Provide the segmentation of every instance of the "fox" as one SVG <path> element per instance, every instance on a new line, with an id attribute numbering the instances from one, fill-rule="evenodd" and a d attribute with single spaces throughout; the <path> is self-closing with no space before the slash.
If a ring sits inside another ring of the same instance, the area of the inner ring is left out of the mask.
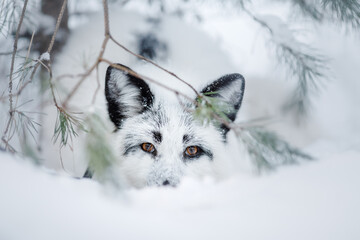
<path id="1" fill-rule="evenodd" d="M 189 109 L 197 109 L 196 103 L 182 99 L 182 104 L 162 97 L 155 94 L 145 80 L 130 74 L 133 70 L 119 63 L 120 69 L 110 65 L 107 69 L 105 83 L 105 95 L 109 117 L 114 125 L 117 142 L 116 146 L 119 156 L 119 171 L 127 183 L 134 187 L 141 188 L 147 186 L 177 186 L 184 175 L 196 178 L 202 178 L 206 176 L 220 177 L 225 170 L 226 163 L 220 156 L 224 154 L 227 134 L 230 129 L 224 123 L 220 124 L 215 121 L 205 124 L 195 117 Z M 203 95 L 208 94 L 225 104 L 224 113 L 229 121 L 234 121 L 241 105 L 244 93 L 245 83 L 244 77 L 236 72 L 222 76 L 198 91 Z"/>

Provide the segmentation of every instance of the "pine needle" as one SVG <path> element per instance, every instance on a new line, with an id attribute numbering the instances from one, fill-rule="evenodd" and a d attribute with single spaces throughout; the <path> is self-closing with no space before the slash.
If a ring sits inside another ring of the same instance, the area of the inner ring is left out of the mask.
<path id="1" fill-rule="evenodd" d="M 211 95 L 218 94 L 215 92 L 207 92 L 202 95 L 196 99 L 197 103 L 198 103 L 196 108 L 193 114 L 195 118 L 196 119 L 200 121 L 203 125 L 206 125 L 212 122 L 217 124 L 219 125 L 223 123 L 223 122 L 227 122 L 230 123 L 230 121 L 228 117 L 225 113 L 230 113 L 234 110 L 233 109 L 229 104 L 216 97 L 211 97 Z M 214 116 L 218 116 L 215 119 Z"/>
<path id="2" fill-rule="evenodd" d="M 114 171 L 113 165 L 115 164 L 116 160 L 115 154 L 113 153 L 113 149 L 106 136 L 109 131 L 106 127 L 101 118 L 97 114 L 93 113 L 86 118 L 85 122 L 87 135 L 86 136 L 85 148 L 87 156 L 88 162 L 88 167 L 91 173 L 95 173 L 95 178 L 99 181 L 103 183 L 109 183 L 117 188 L 120 187 L 120 183 L 113 171 Z"/>
<path id="3" fill-rule="evenodd" d="M 329 10 L 336 15 L 337 19 L 338 19 L 343 22 L 350 25 L 355 28 L 359 28 L 360 26 L 360 2 L 357 0 L 322 0 L 322 5 L 324 9 Z"/>
<path id="4" fill-rule="evenodd" d="M 285 105 L 284 110 L 293 110 L 299 116 L 305 116 L 311 105 L 311 97 L 315 94 L 319 92 L 319 87 L 322 83 L 322 81 L 327 76 L 325 75 L 327 68 L 327 59 L 308 47 L 298 42 L 298 47 L 294 49 L 291 45 L 281 44 L 277 45 L 277 55 L 280 62 L 287 66 L 289 75 L 297 79 L 297 86 L 294 93 Z"/>
<path id="5" fill-rule="evenodd" d="M 57 120 L 55 126 L 53 140 L 54 138 L 54 143 L 58 141 L 59 137 L 60 139 L 60 147 L 64 147 L 68 144 L 69 138 L 71 141 L 73 137 L 77 137 L 79 135 L 78 134 L 75 129 L 84 129 L 80 119 L 70 114 L 63 109 L 61 108 L 57 108 L 57 115 L 58 113 Z"/>
<path id="6" fill-rule="evenodd" d="M 240 140 L 243 142 L 246 148 L 253 160 L 255 165 L 260 172 L 264 170 L 270 170 L 282 165 L 294 164 L 298 163 L 300 159 L 312 160 L 311 156 L 292 146 L 284 140 L 274 133 L 259 127 L 252 127 L 250 128 L 243 129 L 239 135 Z"/>

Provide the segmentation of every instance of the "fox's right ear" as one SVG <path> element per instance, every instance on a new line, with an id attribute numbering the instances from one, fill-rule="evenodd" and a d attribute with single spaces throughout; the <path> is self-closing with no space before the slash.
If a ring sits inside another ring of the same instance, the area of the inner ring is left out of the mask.
<path id="1" fill-rule="evenodd" d="M 236 118 L 237 113 L 240 109 L 244 93 L 245 85 L 245 80 L 243 76 L 239 74 L 235 73 L 233 74 L 229 74 L 222 77 L 214 81 L 203 89 L 201 92 L 202 94 L 207 95 L 213 98 L 216 98 L 225 103 L 224 112 L 223 112 L 227 117 L 229 121 L 234 122 Z M 227 133 L 230 129 L 222 123 L 220 127 L 225 138 Z"/>
<path id="2" fill-rule="evenodd" d="M 111 120 L 118 129 L 120 128 L 123 120 L 127 118 L 132 117 L 143 112 L 148 109 L 152 106 L 154 97 L 147 83 L 143 80 L 139 78 L 135 77 L 131 75 L 126 71 L 124 71 L 112 66 L 109 66 L 106 73 L 105 94 L 108 105 L 108 110 L 109 116 Z M 121 64 L 116 64 L 122 67 L 131 71 L 131 69 Z"/>

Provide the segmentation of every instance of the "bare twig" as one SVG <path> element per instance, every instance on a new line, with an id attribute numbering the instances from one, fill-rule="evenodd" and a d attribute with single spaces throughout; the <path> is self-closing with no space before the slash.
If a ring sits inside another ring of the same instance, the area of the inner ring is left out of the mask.
<path id="1" fill-rule="evenodd" d="M 25 0 L 24 4 L 20 18 L 17 29 L 14 42 L 12 57 L 11 62 L 8 92 L 9 90 L 9 118 L 4 132 L 2 138 L 3 142 L 6 144 L 6 148 L 10 150 L 8 140 L 5 139 L 10 127 L 13 117 L 13 99 L 12 95 L 13 79 L 13 75 L 15 60 L 15 56 L 17 51 L 17 47 L 20 31 L 25 14 L 28 1 L 29 0 Z"/>
<path id="2" fill-rule="evenodd" d="M 10 108 L 9 110 L 10 118 L 12 118 L 13 110 L 12 88 L 13 80 L 13 75 L 15 60 L 15 56 L 17 51 L 17 47 L 20 31 L 25 14 L 27 6 L 28 0 L 25 0 L 24 4 L 20 18 L 16 33 L 14 43 L 12 56 L 11 63 L 9 81 L 9 98 Z"/>
<path id="3" fill-rule="evenodd" d="M 105 37 L 104 41 L 103 41 L 101 50 L 95 63 L 83 74 L 82 75 L 81 79 L 80 79 L 71 91 L 66 98 L 63 103 L 63 107 L 66 108 L 68 103 L 70 100 L 74 95 L 82 84 L 91 73 L 95 70 L 97 66 L 100 62 L 101 57 L 102 58 L 105 51 L 105 49 L 109 39 L 108 35 L 107 37 Z"/>
<path id="4" fill-rule="evenodd" d="M 186 85 L 193 90 L 198 97 L 200 97 L 201 96 L 197 90 L 190 84 L 176 75 L 176 74 L 162 67 L 156 63 L 149 59 L 145 58 L 145 57 L 135 53 L 130 50 L 121 44 L 117 41 L 110 35 L 110 39 L 117 45 L 129 53 L 135 56 L 140 59 L 145 61 L 166 72 L 174 77 Z"/>
<path id="5" fill-rule="evenodd" d="M 52 36 L 52 38 L 48 47 L 47 52 L 50 53 L 53 47 L 57 33 L 59 29 L 63 16 L 64 13 L 66 8 L 67 2 L 67 0 L 64 0 L 59 14 L 57 20 L 56 26 L 54 32 Z"/>
<path id="6" fill-rule="evenodd" d="M 110 61 L 106 59 L 100 59 L 101 62 L 105 62 L 111 66 L 115 68 L 120 70 L 125 71 L 132 76 L 148 81 L 153 83 L 167 90 L 172 92 L 178 96 L 181 96 L 190 101 L 195 103 L 196 101 L 190 97 L 182 93 L 177 90 L 166 85 L 160 82 L 146 76 L 140 74 L 130 69 L 117 64 L 115 64 Z"/>
<path id="7" fill-rule="evenodd" d="M 271 27 L 265 22 L 259 18 L 257 17 L 250 11 L 246 8 L 244 6 L 243 10 L 245 13 L 249 15 L 252 19 L 258 23 L 263 27 L 267 29 L 270 33 L 271 34 L 273 34 L 273 31 Z"/>
<path id="8" fill-rule="evenodd" d="M 104 23 L 105 37 L 110 35 L 109 19 L 109 15 L 108 6 L 107 0 L 102 0 L 103 4 L 104 18 Z"/>
<path id="9" fill-rule="evenodd" d="M 63 107 L 66 108 L 68 103 L 70 100 L 74 95 L 78 89 L 89 75 L 95 70 L 100 62 L 100 60 L 103 56 L 106 48 L 106 46 L 110 38 L 109 20 L 108 9 L 107 0 L 103 0 L 104 21 L 104 33 L 105 37 L 102 43 L 101 49 L 99 54 L 94 64 L 83 74 L 81 78 L 74 87 L 63 102 Z"/>

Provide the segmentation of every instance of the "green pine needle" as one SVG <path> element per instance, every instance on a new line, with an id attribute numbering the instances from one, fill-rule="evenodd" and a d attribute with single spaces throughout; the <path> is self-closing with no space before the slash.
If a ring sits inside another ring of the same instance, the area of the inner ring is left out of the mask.
<path id="1" fill-rule="evenodd" d="M 116 160 L 115 154 L 113 152 L 112 144 L 108 141 L 107 137 L 110 130 L 106 128 L 106 127 L 101 118 L 97 114 L 93 113 L 88 116 L 85 121 L 87 131 L 85 147 L 88 163 L 89 170 L 93 173 L 95 173 L 95 178 L 99 181 L 103 183 L 111 183 L 113 186 L 118 187 L 120 186 L 119 181 L 114 173 L 113 174 L 114 169 L 113 165 L 115 164 Z"/>
<path id="2" fill-rule="evenodd" d="M 58 141 L 59 137 L 60 139 L 60 147 L 63 147 L 67 145 L 69 140 L 72 140 L 73 137 L 77 137 L 79 135 L 78 134 L 75 129 L 84 129 L 80 119 L 70 114 L 63 109 L 61 108 L 57 108 L 58 114 L 57 120 L 55 126 L 54 134 L 53 139 L 54 139 L 54 143 Z"/>
<path id="3" fill-rule="evenodd" d="M 360 26 L 360 2 L 357 0 L 322 0 L 322 5 L 324 9 L 329 10 L 336 16 L 336 18 L 345 23 L 349 24 L 353 27 L 355 28 L 359 28 Z"/>
<path id="4" fill-rule="evenodd" d="M 292 110 L 300 116 L 305 116 L 311 105 L 311 97 L 318 92 L 323 80 L 326 76 L 327 66 L 328 62 L 326 58 L 313 52 L 315 51 L 300 43 L 298 43 L 298 47 L 294 49 L 291 45 L 281 44 L 277 45 L 277 55 L 280 62 L 287 66 L 289 75 L 297 79 L 297 86 L 294 93 L 285 105 L 285 110 Z M 308 53 L 312 51 L 312 55 Z"/>
<path id="5" fill-rule="evenodd" d="M 231 122 L 226 114 L 226 113 L 230 114 L 233 110 L 233 108 L 227 103 L 216 97 L 212 97 L 210 96 L 218 93 L 214 92 L 207 92 L 209 93 L 204 93 L 202 96 L 197 98 L 196 100 L 198 104 L 194 112 L 194 115 L 195 119 L 199 120 L 202 124 L 206 125 L 212 122 L 219 125 L 223 122 Z"/>
<path id="6" fill-rule="evenodd" d="M 311 160 L 313 158 L 307 154 L 292 146 L 284 140 L 274 133 L 259 127 L 251 127 L 243 130 L 242 131 L 239 136 L 253 160 L 255 165 L 259 171 L 273 169 L 281 165 L 294 164 L 298 163 L 299 159 Z"/>

